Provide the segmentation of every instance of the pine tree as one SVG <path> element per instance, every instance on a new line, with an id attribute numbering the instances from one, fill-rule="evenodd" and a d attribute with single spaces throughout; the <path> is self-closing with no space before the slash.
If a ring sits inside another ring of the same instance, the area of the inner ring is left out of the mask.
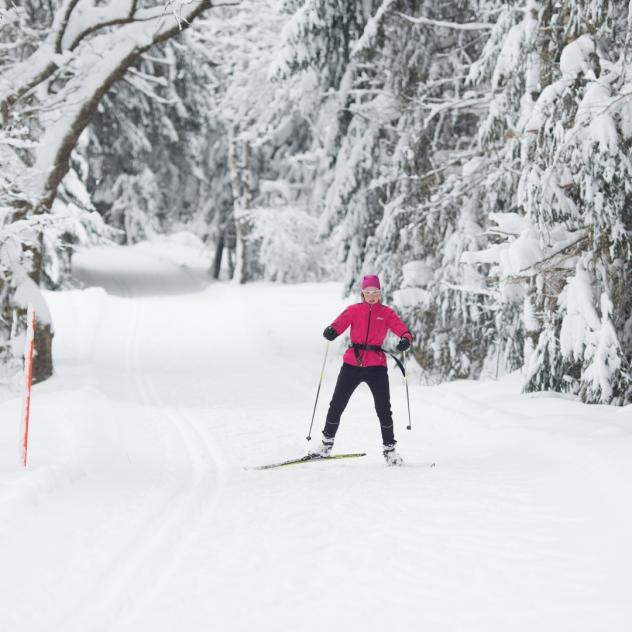
<path id="1" fill-rule="evenodd" d="M 525 219 L 517 233 L 501 235 L 504 243 L 493 258 L 500 266 L 499 284 L 521 284 L 531 317 L 525 344 L 526 391 L 547 389 L 579 391 L 585 401 L 624 403 L 632 396 L 628 367 L 632 350 L 621 343 L 628 338 L 625 328 L 629 312 L 629 300 L 620 289 L 630 267 L 630 174 L 626 99 L 623 95 L 625 43 L 630 36 L 624 3 L 567 2 L 555 5 L 545 2 L 530 2 L 516 41 L 518 53 L 508 57 L 516 62 L 508 68 L 515 71 L 521 58 L 526 64 L 522 82 L 507 86 L 499 93 L 506 104 L 513 95 L 520 95 L 520 109 L 513 108 L 513 120 L 521 139 L 519 158 L 512 163 L 520 176 L 514 189 L 517 214 Z M 567 311 L 565 294 L 572 294 L 579 275 L 571 276 L 576 262 L 581 265 L 582 286 L 591 288 L 589 304 L 595 315 L 592 326 L 585 320 L 586 333 L 574 338 L 584 340 L 582 352 L 569 353 L 559 336 L 568 336 L 569 318 L 577 325 L 580 321 Z M 598 329 L 607 332 L 608 363 L 589 341 Z M 601 325 L 596 299 L 604 294 Z M 478 261 L 489 261 L 490 254 L 472 258 Z M 609 374 L 610 388 L 604 387 L 603 376 Z M 510 265 L 508 254 L 521 265 Z M 504 41 L 512 43 L 511 30 Z M 595 387 L 597 374 L 601 382 Z"/>

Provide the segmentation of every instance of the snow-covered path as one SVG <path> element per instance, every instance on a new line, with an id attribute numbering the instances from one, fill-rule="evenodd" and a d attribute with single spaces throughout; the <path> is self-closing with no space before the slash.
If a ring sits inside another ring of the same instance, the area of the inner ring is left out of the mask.
<path id="1" fill-rule="evenodd" d="M 199 271 L 177 266 L 145 249 L 119 250 L 116 260 L 97 251 L 81 260 L 83 278 L 106 285 L 116 297 L 96 288 L 47 295 L 56 325 L 57 376 L 34 389 L 30 466 L 26 472 L 16 467 L 19 402 L 13 398 L 0 404 L 0 630 L 8 632 L 127 631 L 357 630 L 514 631 L 628 632 L 631 628 L 632 508 L 632 414 L 629 408 L 588 407 L 560 397 L 519 395 L 519 381 L 456 383 L 433 387 L 410 384 L 414 432 L 405 432 L 405 394 L 397 371 L 391 371 L 394 410 L 405 468 L 387 469 L 379 451 L 379 429 L 367 388 L 359 388 L 344 416 L 335 451 L 368 451 L 366 458 L 343 462 L 318 463 L 261 472 L 244 467 L 304 454 L 306 433 L 325 347 L 319 332 L 343 305 L 337 284 L 287 286 L 214 284 L 202 288 Z M 340 362 L 340 348 L 332 344 L 315 429 L 319 431 Z"/>

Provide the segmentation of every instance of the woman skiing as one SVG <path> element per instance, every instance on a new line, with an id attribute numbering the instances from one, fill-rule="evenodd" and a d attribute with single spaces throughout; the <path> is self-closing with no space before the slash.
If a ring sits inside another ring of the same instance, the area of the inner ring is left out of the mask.
<path id="1" fill-rule="evenodd" d="M 322 333 L 330 342 L 351 326 L 350 337 L 351 345 L 345 352 L 342 365 L 328 411 L 321 445 L 309 453 L 313 456 L 329 456 L 333 447 L 335 436 L 339 426 L 341 416 L 352 394 L 360 383 L 366 382 L 372 393 L 378 418 L 380 422 L 383 444 L 383 454 L 388 466 L 402 465 L 403 461 L 395 449 L 396 442 L 394 436 L 386 358 L 381 346 L 390 328 L 400 339 L 396 349 L 403 352 L 410 347 L 412 336 L 394 310 L 380 303 L 381 291 L 380 281 L 377 275 L 368 275 L 363 277 L 361 285 L 362 302 L 347 307 Z"/>

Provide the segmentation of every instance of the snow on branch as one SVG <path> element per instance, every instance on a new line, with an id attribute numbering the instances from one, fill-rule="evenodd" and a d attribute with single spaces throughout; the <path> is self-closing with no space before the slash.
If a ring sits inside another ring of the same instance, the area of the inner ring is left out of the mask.
<path id="1" fill-rule="evenodd" d="M 456 109 L 465 109 L 488 104 L 491 100 L 491 96 L 487 95 L 481 96 L 478 95 L 472 96 L 470 92 L 470 95 L 463 98 L 443 101 L 437 104 L 432 105 L 430 112 L 426 117 L 424 121 L 424 127 L 427 127 L 432 119 L 439 114 L 448 111 Z"/>
<path id="2" fill-rule="evenodd" d="M 152 100 L 167 105 L 172 105 L 178 102 L 178 98 L 166 98 L 159 95 L 153 91 L 150 85 L 152 82 L 164 87 L 166 82 L 163 77 L 152 77 L 143 73 L 138 73 L 131 68 L 124 80 L 135 89 L 139 91 Z"/>
<path id="3" fill-rule="evenodd" d="M 211 0 L 172 0 L 151 8 L 138 8 L 139 0 L 113 0 L 104 6 L 96 7 L 93 0 L 64 0 L 62 6 L 57 10 L 50 33 L 35 52 L 26 59 L 0 75 L 0 113 L 6 119 L 10 106 L 36 86 L 53 77 L 59 68 L 69 66 L 75 58 L 73 54 L 86 38 L 97 35 L 112 27 L 144 23 L 148 28 L 136 30 L 136 38 L 142 33 L 146 42 L 149 38 L 152 44 L 167 39 L 173 34 L 188 27 L 191 20 L 211 6 Z"/>
<path id="4" fill-rule="evenodd" d="M 471 286 L 459 285 L 451 283 L 445 281 L 441 281 L 440 285 L 444 287 L 458 292 L 479 295 L 488 296 L 493 298 L 497 298 L 498 292 L 494 290 L 489 290 L 484 288 Z M 486 309 L 498 309 L 487 306 Z"/>
<path id="5" fill-rule="evenodd" d="M 496 264 L 498 277 L 505 279 L 527 278 L 547 270 L 568 268 L 567 261 L 581 252 L 588 245 L 590 238 L 590 231 L 586 228 L 575 231 L 569 231 L 561 226 L 553 226 L 547 238 L 547 243 L 542 243 L 542 237 L 528 219 L 515 213 L 492 213 L 489 218 L 498 224 L 497 228 L 490 229 L 489 233 L 505 239 L 502 243 L 494 244 L 484 250 L 463 252 L 460 263 L 471 264 Z"/>
<path id="6" fill-rule="evenodd" d="M 19 8 L 14 6 L 9 8 L 0 8 L 0 30 L 7 24 L 19 21 Z"/>
<path id="7" fill-rule="evenodd" d="M 395 0 L 384 0 L 384 1 L 377 11 L 375 15 L 368 20 L 362 35 L 357 41 L 354 47 L 353 46 L 352 56 L 360 53 L 364 50 L 373 46 L 381 23 L 388 11 L 394 3 Z"/>
<path id="8" fill-rule="evenodd" d="M 49 207 L 54 198 L 57 187 L 68 170 L 68 160 L 80 134 L 89 122 L 103 96 L 140 56 L 154 45 L 170 38 L 189 26 L 193 20 L 211 6 L 210 0 L 172 2 L 151 8 L 138 9 L 136 0 L 115 0 L 94 13 L 94 7 L 88 6 L 89 0 L 74 0 L 66 3 L 62 21 L 65 35 L 61 34 L 64 45 L 75 45 L 78 38 L 91 37 L 74 54 L 66 49 L 63 54 L 69 56 L 65 70 L 67 79 L 54 96 L 57 108 L 40 111 L 40 124 L 43 130 L 33 167 L 24 174 L 23 187 L 32 199 L 39 200 L 44 207 Z M 50 36 L 35 54 L 35 58 L 47 56 L 56 69 L 56 56 L 52 54 L 52 43 Z M 135 82 L 137 86 L 142 81 L 137 77 Z"/>
<path id="9" fill-rule="evenodd" d="M 552 268 L 558 268 L 566 260 L 578 254 L 584 247 L 588 245 L 590 235 L 586 228 L 575 233 L 574 236 L 552 247 L 548 254 L 530 266 L 520 270 L 521 274 L 530 276 L 545 269 Z"/>
<path id="10" fill-rule="evenodd" d="M 451 29 L 471 31 L 486 30 L 494 29 L 495 23 L 484 23 L 476 22 L 460 23 L 435 20 L 423 17 L 413 17 L 400 12 L 398 12 L 399 15 L 412 23 Z"/>
<path id="11" fill-rule="evenodd" d="M 102 7 L 93 7 L 93 0 L 80 0 L 70 16 L 60 41 L 61 48 L 67 50 L 74 50 L 84 38 L 97 31 L 106 27 L 127 23 L 134 20 L 139 0 L 114 0 Z"/>

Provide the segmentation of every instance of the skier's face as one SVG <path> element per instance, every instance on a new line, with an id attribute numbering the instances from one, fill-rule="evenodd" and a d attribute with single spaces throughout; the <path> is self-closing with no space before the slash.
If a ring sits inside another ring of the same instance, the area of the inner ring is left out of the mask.
<path id="1" fill-rule="evenodd" d="M 362 290 L 362 294 L 365 301 L 371 305 L 376 303 L 380 301 L 381 292 L 379 288 L 369 287 Z"/>

